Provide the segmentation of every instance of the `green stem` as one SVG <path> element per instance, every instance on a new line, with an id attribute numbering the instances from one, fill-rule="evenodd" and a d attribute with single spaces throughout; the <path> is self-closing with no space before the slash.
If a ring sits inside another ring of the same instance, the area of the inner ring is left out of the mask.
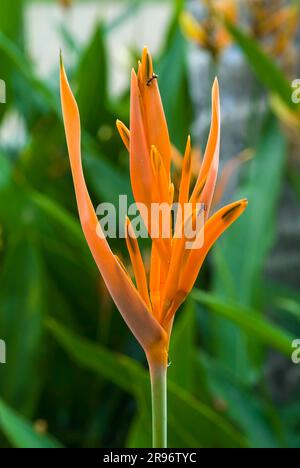
<path id="1" fill-rule="evenodd" d="M 152 424 L 153 444 L 153 448 L 167 448 L 167 367 L 162 365 L 158 366 L 154 364 L 150 364 L 151 389 L 152 405 Z"/>

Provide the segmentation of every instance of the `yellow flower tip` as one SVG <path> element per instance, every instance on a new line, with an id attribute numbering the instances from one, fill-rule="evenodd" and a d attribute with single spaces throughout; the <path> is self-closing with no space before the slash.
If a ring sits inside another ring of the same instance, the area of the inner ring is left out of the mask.
<path id="1" fill-rule="evenodd" d="M 151 148 L 151 158 L 154 170 L 157 172 L 159 172 L 161 165 L 161 158 L 159 153 L 155 145 L 152 145 Z"/>
<path id="2" fill-rule="evenodd" d="M 127 150 L 129 151 L 130 143 L 130 132 L 129 130 L 123 122 L 118 119 L 116 121 L 116 126 L 120 136 Z"/>
<path id="3" fill-rule="evenodd" d="M 141 69 L 143 78 L 147 85 L 151 80 L 152 80 L 154 72 L 153 71 L 153 64 L 152 57 L 147 47 L 144 47 L 142 54 L 142 64 Z"/>
<path id="4" fill-rule="evenodd" d="M 63 69 L 64 69 L 63 59 L 62 54 L 62 49 L 60 48 L 59 56 L 60 60 L 60 68 Z"/>
<path id="5" fill-rule="evenodd" d="M 205 30 L 189 12 L 185 11 L 183 11 L 180 16 L 180 25 L 183 32 L 188 39 L 196 41 L 199 45 L 204 46 L 206 43 L 207 38 L 207 34 Z"/>
<path id="6" fill-rule="evenodd" d="M 172 205 L 174 198 L 174 184 L 172 183 L 170 183 L 168 189 L 169 197 L 169 201 L 171 205 Z"/>
<path id="7" fill-rule="evenodd" d="M 191 143 L 191 139 L 190 135 L 188 135 L 185 152 L 184 156 L 183 167 L 183 171 L 185 172 L 189 172 L 190 170 L 191 164 L 192 150 Z"/>
<path id="8" fill-rule="evenodd" d="M 188 135 L 186 147 L 186 152 L 190 153 L 189 156 L 190 158 L 191 156 L 192 147 L 191 142 L 191 137 L 192 136 Z"/>

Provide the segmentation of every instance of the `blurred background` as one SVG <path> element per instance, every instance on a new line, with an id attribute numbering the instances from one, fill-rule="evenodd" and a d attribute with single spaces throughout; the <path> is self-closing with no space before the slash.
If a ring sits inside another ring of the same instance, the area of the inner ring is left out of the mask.
<path id="1" fill-rule="evenodd" d="M 131 195 L 127 155 L 114 126 L 117 117 L 129 124 L 129 76 L 145 45 L 151 48 L 174 149 L 173 162 L 174 181 L 178 180 L 187 133 L 191 132 L 193 144 L 193 174 L 196 178 L 208 134 L 210 118 L 210 90 L 215 75 L 219 77 L 221 96 L 221 168 L 214 203 L 215 207 L 244 196 L 250 201 L 245 214 L 224 234 L 207 259 L 190 298 L 177 314 L 170 351 L 169 384 L 169 447 L 300 447 L 300 363 L 294 339 L 300 339 L 300 110 L 296 79 L 300 78 L 299 1 L 263 0 L 153 0 L 49 1 L 0 0 L 0 78 L 6 82 L 6 103 L 0 104 L 0 339 L 6 342 L 6 364 L 0 363 L 0 447 L 149 447 L 151 443 L 150 391 L 144 356 L 112 302 L 94 264 L 79 225 L 61 115 L 59 96 L 59 48 L 80 108 L 83 131 L 83 163 L 88 186 L 95 205 L 103 201 L 117 203 L 119 193 Z M 128 264 L 124 240 L 113 240 L 112 249 Z"/>

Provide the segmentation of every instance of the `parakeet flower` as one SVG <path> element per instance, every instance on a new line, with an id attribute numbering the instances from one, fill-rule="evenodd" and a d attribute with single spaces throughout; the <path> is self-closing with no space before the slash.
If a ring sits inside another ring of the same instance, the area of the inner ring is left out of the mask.
<path id="1" fill-rule="evenodd" d="M 149 277 L 147 276 L 138 241 L 134 234 L 130 219 L 126 220 L 126 241 L 135 277 L 134 283 L 121 262 L 111 249 L 106 238 L 98 235 L 99 223 L 86 186 L 81 161 L 81 132 L 79 111 L 67 79 L 63 65 L 61 65 L 60 79 L 62 108 L 68 149 L 80 220 L 85 237 L 98 268 L 115 303 L 127 324 L 147 355 L 149 364 L 167 366 L 169 342 L 174 315 L 193 287 L 207 253 L 218 238 L 243 212 L 247 204 L 246 200 L 240 200 L 224 207 L 210 217 L 210 211 L 218 173 L 220 138 L 220 110 L 218 82 L 216 78 L 212 88 L 212 109 L 211 126 L 205 153 L 196 182 L 191 190 L 191 142 L 188 136 L 183 162 L 178 198 L 179 206 L 190 203 L 194 206 L 199 203 L 205 207 L 204 224 L 201 228 L 204 244 L 199 248 L 187 248 L 185 236 L 174 236 L 186 220 L 180 221 L 170 215 L 171 236 L 167 238 L 158 236 L 152 239 L 151 263 Z M 171 178 L 171 146 L 167 124 L 150 53 L 145 47 L 137 73 L 132 69 L 131 80 L 130 121 L 129 129 L 121 122 L 117 120 L 117 128 L 129 153 L 131 186 L 135 201 L 150 208 L 152 203 L 164 203 L 171 207 L 173 202 L 174 188 Z M 149 227 L 158 222 L 149 215 L 147 222 Z"/>

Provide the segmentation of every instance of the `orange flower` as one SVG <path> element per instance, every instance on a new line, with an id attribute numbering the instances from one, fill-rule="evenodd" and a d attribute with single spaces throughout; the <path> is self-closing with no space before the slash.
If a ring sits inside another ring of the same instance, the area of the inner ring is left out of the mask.
<path id="1" fill-rule="evenodd" d="M 184 236 L 180 238 L 152 238 L 151 265 L 149 279 L 147 277 L 141 253 L 129 219 L 126 220 L 127 244 L 135 276 L 136 286 L 131 280 L 126 270 L 116 255 L 112 252 L 106 239 L 98 236 L 96 229 L 101 229 L 88 193 L 83 173 L 81 159 L 81 141 L 80 118 L 77 105 L 67 80 L 64 68 L 61 63 L 60 79 L 62 108 L 67 142 L 80 220 L 84 234 L 94 259 L 115 303 L 127 324 L 145 351 L 150 365 L 167 365 L 169 341 L 174 314 L 191 290 L 204 260 L 211 247 L 217 239 L 243 212 L 248 202 L 244 199 L 228 205 L 209 217 L 217 177 L 219 156 L 220 124 L 219 90 L 217 80 L 213 83 L 212 94 L 212 116 L 210 133 L 202 164 L 193 190 L 190 196 L 191 158 L 191 143 L 188 137 L 184 158 L 179 193 L 179 203 L 201 203 L 205 205 L 204 245 L 199 249 L 187 249 Z M 154 202 L 165 202 L 171 207 L 173 200 L 173 186 L 171 182 L 171 147 L 167 125 L 158 87 L 157 78 L 153 71 L 152 58 L 145 47 L 137 75 L 133 69 L 131 77 L 130 130 L 118 120 L 117 126 L 123 141 L 130 153 L 130 175 L 133 194 L 136 202 L 142 202 L 148 207 Z M 150 226 L 158 220 L 148 219 Z M 170 213 L 170 225 L 172 220 Z"/>

